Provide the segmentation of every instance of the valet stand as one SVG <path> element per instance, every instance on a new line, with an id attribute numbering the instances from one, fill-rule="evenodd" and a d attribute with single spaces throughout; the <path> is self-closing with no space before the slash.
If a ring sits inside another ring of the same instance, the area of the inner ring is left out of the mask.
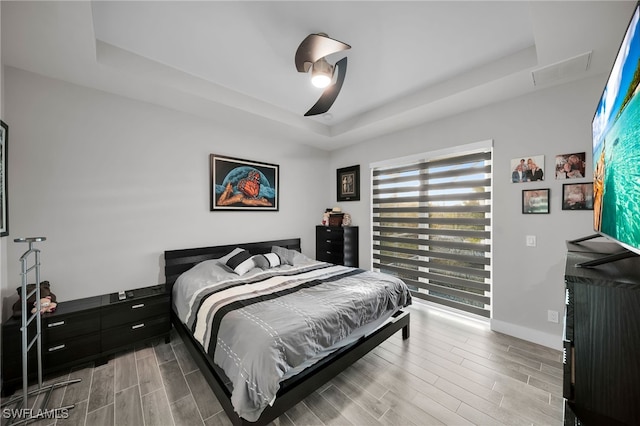
<path id="1" fill-rule="evenodd" d="M 3 416 L 9 412 L 11 420 L 6 425 L 26 424 L 44 418 L 68 417 L 67 411 L 75 406 L 75 404 L 53 409 L 46 409 L 48 403 L 53 390 L 81 381 L 81 379 L 77 379 L 55 383 L 51 385 L 43 386 L 42 375 L 42 342 L 40 288 L 40 250 L 33 247 L 33 243 L 45 241 L 45 236 L 13 239 L 18 243 L 28 243 L 28 250 L 20 257 L 21 267 L 21 298 L 22 320 L 21 324 L 22 356 L 22 394 L 18 395 L 3 403 L 1 407 L 16 405 L 11 410 L 3 409 Z M 28 354 L 35 344 L 37 353 L 38 375 L 38 386 L 34 389 L 28 392 Z M 35 275 L 35 289 L 27 294 L 28 273 L 33 271 Z M 40 394 L 43 394 L 39 408 L 34 408 L 29 404 L 28 397 L 33 395 L 37 399 Z M 26 301 L 35 293 L 35 313 L 31 314 Z M 34 320 L 36 324 L 36 335 L 29 341 L 28 327 Z M 33 264 L 29 266 L 29 257 L 35 258 Z"/>

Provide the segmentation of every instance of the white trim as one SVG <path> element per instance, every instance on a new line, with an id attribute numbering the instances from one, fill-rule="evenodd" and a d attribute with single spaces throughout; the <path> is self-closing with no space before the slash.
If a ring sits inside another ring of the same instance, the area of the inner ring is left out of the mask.
<path id="1" fill-rule="evenodd" d="M 415 297 L 411 300 L 413 304 L 421 304 L 423 305 L 432 311 L 446 315 L 459 321 L 467 322 L 481 328 L 488 329 L 490 328 L 490 319 L 479 315 L 464 311 L 444 305 Z"/>
<path id="2" fill-rule="evenodd" d="M 562 336 L 541 331 L 494 319 L 491 319 L 490 324 L 491 330 L 505 334 L 557 350 L 562 350 Z"/>
<path id="3" fill-rule="evenodd" d="M 470 153 L 474 151 L 483 151 L 493 147 L 493 139 L 452 147 L 444 148 L 439 150 L 421 153 L 403 157 L 380 161 L 368 164 L 370 169 L 381 167 L 387 167 L 399 165 L 404 165 L 426 160 L 427 159 L 432 160 L 441 157 L 446 157 L 455 154 Z"/>

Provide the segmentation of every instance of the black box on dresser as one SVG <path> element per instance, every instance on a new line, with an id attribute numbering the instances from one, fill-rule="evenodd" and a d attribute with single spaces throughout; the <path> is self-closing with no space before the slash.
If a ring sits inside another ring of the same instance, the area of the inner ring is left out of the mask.
<path id="1" fill-rule="evenodd" d="M 565 272 L 566 310 L 565 314 L 564 365 L 563 395 L 565 399 L 565 425 L 640 425 L 640 362 L 637 357 L 640 352 L 640 257 L 634 257 L 588 268 L 577 267 L 576 264 L 602 257 L 621 248 L 613 243 L 591 243 L 569 244 Z"/>
<path id="2" fill-rule="evenodd" d="M 141 343 L 162 337 L 168 342 L 171 328 L 170 319 L 170 297 L 163 284 L 127 291 L 127 298 L 121 301 L 115 293 L 57 303 L 56 312 L 43 314 L 41 319 L 43 372 L 46 374 L 92 361 L 99 364 L 105 362 L 108 356 L 119 351 L 125 350 Z M 8 395 L 22 385 L 21 322 L 20 318 L 11 318 L 2 324 L 2 395 Z M 35 345 L 29 352 L 29 379 L 37 379 L 37 356 Z M 29 337 L 35 336 L 36 325 L 33 321 L 29 327 Z"/>

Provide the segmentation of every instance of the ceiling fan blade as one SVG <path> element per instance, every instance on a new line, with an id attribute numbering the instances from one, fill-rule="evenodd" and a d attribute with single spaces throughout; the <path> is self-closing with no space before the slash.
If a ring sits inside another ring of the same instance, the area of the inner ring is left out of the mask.
<path id="1" fill-rule="evenodd" d="M 336 63 L 335 65 L 338 69 L 338 75 L 335 83 L 327 87 L 319 99 L 311 108 L 311 109 L 304 114 L 306 116 L 310 116 L 322 114 L 328 111 L 335 101 L 341 89 L 346 75 L 347 63 L 347 58 L 345 57 Z"/>
<path id="2" fill-rule="evenodd" d="M 295 64 L 298 72 L 307 72 L 313 64 L 320 59 L 333 53 L 349 49 L 352 47 L 347 44 L 331 38 L 323 34 L 310 34 L 302 41 L 297 50 L 295 56 Z"/>

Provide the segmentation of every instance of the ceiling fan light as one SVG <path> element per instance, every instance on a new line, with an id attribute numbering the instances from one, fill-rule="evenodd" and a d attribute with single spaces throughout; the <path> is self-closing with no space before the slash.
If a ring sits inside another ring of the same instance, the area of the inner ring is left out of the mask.
<path id="1" fill-rule="evenodd" d="M 318 74 L 313 76 L 312 77 L 311 81 L 314 86 L 319 88 L 323 88 L 327 87 L 330 83 L 332 79 L 328 76 L 323 74 Z"/>
<path id="2" fill-rule="evenodd" d="M 320 88 L 325 88 L 331 83 L 333 75 L 333 67 L 323 58 L 314 63 L 311 72 L 312 76 L 311 81 L 314 86 Z"/>

